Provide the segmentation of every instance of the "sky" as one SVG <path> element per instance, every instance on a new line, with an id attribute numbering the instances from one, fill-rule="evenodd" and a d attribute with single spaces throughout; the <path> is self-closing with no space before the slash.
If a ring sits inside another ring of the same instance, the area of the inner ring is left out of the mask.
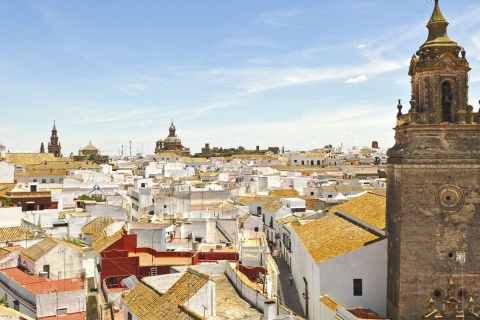
<path id="1" fill-rule="evenodd" d="M 427 38 L 427 23 L 433 11 L 434 0 L 321 0 L 236 0 L 138 0 L 69 1 L 59 0 L 0 0 L 0 143 L 11 152 L 38 152 L 42 142 L 48 145 L 54 120 L 65 157 L 92 143 L 104 154 L 119 155 L 123 146 L 125 155 L 141 153 L 153 154 L 156 141 L 167 137 L 172 119 L 183 145 L 196 154 L 207 142 L 212 147 L 232 148 L 242 146 L 247 149 L 277 147 L 295 151 L 320 148 L 328 144 L 364 147 L 376 140 L 381 148 L 393 147 L 398 98 L 403 100 L 404 110 L 409 110 L 410 78 L 407 73 L 410 59 Z M 480 97 L 480 4 L 478 0 L 439 0 L 441 10 L 450 24 L 448 30 L 449 37 L 465 48 L 470 65 L 470 102 L 477 111 Z"/>

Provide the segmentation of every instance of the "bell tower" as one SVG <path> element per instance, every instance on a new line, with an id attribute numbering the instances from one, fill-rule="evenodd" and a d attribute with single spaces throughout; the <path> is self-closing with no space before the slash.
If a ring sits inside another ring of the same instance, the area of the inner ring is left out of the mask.
<path id="1" fill-rule="evenodd" d="M 468 73 L 470 69 L 465 50 L 449 38 L 447 31 L 448 22 L 444 17 L 436 0 L 431 18 L 428 22 L 428 38 L 412 58 L 408 73 L 411 78 L 412 91 L 409 110 L 404 113 L 401 101 L 397 105 L 398 111 L 395 132 L 395 145 L 388 151 L 387 174 L 387 230 L 389 239 L 388 263 L 387 309 L 389 319 L 416 319 L 425 318 L 435 310 L 435 315 L 442 315 L 444 320 L 463 314 L 466 319 L 473 301 L 480 299 L 478 293 L 480 278 L 480 201 L 480 114 L 474 111 L 468 100 Z M 459 301 L 447 315 L 444 306 L 455 299 Z M 447 283 L 452 284 L 447 293 L 444 288 Z"/>
<path id="2" fill-rule="evenodd" d="M 51 136 L 50 138 L 50 142 L 48 144 L 48 153 L 52 153 L 56 156 L 54 157 L 61 157 L 61 145 L 59 141 L 59 139 L 57 135 L 57 131 L 55 123 L 55 120 L 54 123 Z"/>

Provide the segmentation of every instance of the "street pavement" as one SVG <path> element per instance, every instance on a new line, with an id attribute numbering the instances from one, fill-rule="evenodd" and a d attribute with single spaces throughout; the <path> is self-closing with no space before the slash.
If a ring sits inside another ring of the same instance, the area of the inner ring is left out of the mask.
<path id="1" fill-rule="evenodd" d="M 295 284 L 291 285 L 289 278 L 291 274 L 290 269 L 288 265 L 284 259 L 280 257 L 276 257 L 275 260 L 277 264 L 280 273 L 278 285 L 278 296 L 281 302 L 296 314 L 304 318 L 305 316 L 300 302 L 300 298 L 297 290 Z"/>

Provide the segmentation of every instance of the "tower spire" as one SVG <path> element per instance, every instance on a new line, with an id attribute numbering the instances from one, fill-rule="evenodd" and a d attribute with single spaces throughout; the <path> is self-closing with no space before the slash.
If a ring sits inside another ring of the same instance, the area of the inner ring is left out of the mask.
<path id="1" fill-rule="evenodd" d="M 443 15 L 441 10 L 439 4 L 438 0 L 436 0 L 432 14 L 430 19 L 426 25 L 429 31 L 427 40 L 420 48 L 416 54 L 420 56 L 426 53 L 432 53 L 436 52 L 438 54 L 449 53 L 458 54 L 462 48 L 455 42 L 450 39 L 447 33 L 447 28 L 449 24 Z"/>

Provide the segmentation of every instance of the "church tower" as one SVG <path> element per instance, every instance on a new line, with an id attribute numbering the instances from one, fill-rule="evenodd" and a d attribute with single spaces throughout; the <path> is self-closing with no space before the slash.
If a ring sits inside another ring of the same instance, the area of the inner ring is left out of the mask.
<path id="1" fill-rule="evenodd" d="M 447 31 L 448 22 L 444 17 L 436 0 L 433 13 L 427 25 L 429 37 L 412 58 L 408 73 L 411 77 L 412 93 L 409 109 L 404 111 L 399 99 L 398 107 L 397 124 L 395 128 L 395 145 L 388 151 L 387 174 L 387 202 L 388 266 L 387 310 L 389 319 L 417 319 L 441 316 L 446 320 L 464 315 L 467 320 L 474 311 L 471 306 L 479 301 L 480 265 L 480 153 L 480 125 L 479 113 L 474 112 L 468 100 L 468 73 L 470 69 L 465 50 L 449 38 Z M 450 289 L 444 290 L 448 283 Z"/>
<path id="2" fill-rule="evenodd" d="M 56 156 L 54 157 L 61 157 L 61 145 L 59 142 L 58 135 L 57 137 L 57 132 L 55 124 L 55 120 L 52 131 L 52 134 L 50 138 L 50 141 L 48 145 L 48 153 L 52 153 Z"/>

